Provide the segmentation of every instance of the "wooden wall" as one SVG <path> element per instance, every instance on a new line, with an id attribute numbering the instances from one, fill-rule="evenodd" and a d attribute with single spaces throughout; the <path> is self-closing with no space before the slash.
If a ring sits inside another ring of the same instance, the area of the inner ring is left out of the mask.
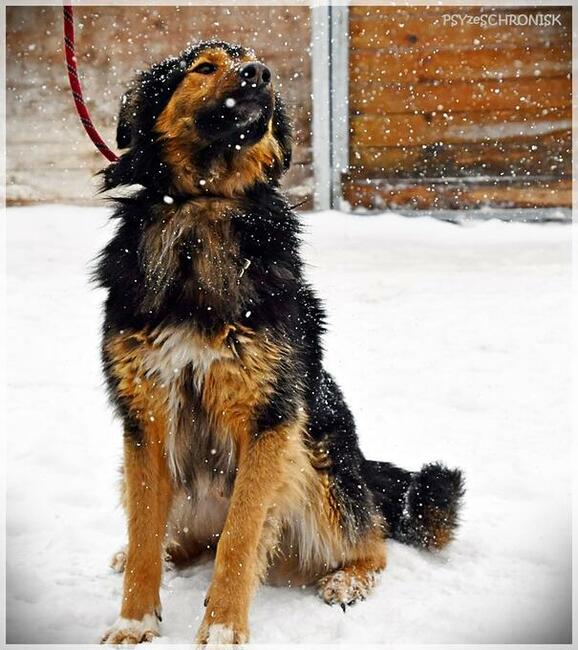
<path id="1" fill-rule="evenodd" d="M 350 168 L 343 180 L 344 197 L 353 208 L 414 207 L 462 208 L 484 206 L 571 206 L 571 8 L 549 7 L 536 8 L 410 7 L 350 7 L 350 88 Z M 541 12 L 560 16 L 561 26 L 475 25 L 489 15 L 535 15 Z M 443 14 L 469 16 L 462 26 L 449 26 Z"/>
<path id="2" fill-rule="evenodd" d="M 115 121 L 121 94 L 136 70 L 168 55 L 177 53 L 190 41 L 213 38 L 237 42 L 253 48 L 272 68 L 295 121 L 296 133 L 295 162 L 285 182 L 290 199 L 297 201 L 311 197 L 312 180 L 310 123 L 311 111 L 310 33 L 310 11 L 304 7 L 157 7 L 88 6 L 75 8 L 77 51 L 84 92 L 94 121 L 109 145 L 114 148 Z M 69 90 L 62 50 L 61 7 L 7 7 L 7 199 L 10 204 L 42 201 L 79 203 L 96 201 L 93 175 L 107 164 L 85 135 L 76 115 Z"/>
<path id="3" fill-rule="evenodd" d="M 343 195 L 353 208 L 413 207 L 568 206 L 571 202 L 571 8 L 567 8 L 369 7 L 356 6 L 349 9 L 350 166 L 343 178 Z M 249 45 L 274 69 L 296 123 L 295 163 L 284 184 L 294 202 L 312 198 L 310 12 L 307 7 L 77 7 L 79 65 L 90 110 L 106 141 L 113 144 L 118 98 L 135 70 L 183 48 L 190 39 L 221 38 Z M 60 7 L 7 7 L 7 198 L 9 203 L 42 201 L 95 202 L 94 174 L 106 164 L 85 135 L 73 109 L 63 62 Z M 476 18 L 492 15 L 547 13 L 560 16 L 561 26 L 443 25 L 446 12 Z"/>

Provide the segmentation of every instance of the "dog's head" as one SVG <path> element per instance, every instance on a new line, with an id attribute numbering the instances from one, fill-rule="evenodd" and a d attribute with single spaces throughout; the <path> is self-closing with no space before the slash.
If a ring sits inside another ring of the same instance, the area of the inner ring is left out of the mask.
<path id="1" fill-rule="evenodd" d="M 204 42 L 186 50 L 177 57 L 170 57 L 139 74 L 122 99 L 117 128 L 117 145 L 127 150 L 118 161 L 104 171 L 106 189 L 119 185 L 140 184 L 168 194 L 237 196 L 258 183 L 276 184 L 291 160 L 291 138 L 290 127 L 280 96 L 274 91 L 271 71 L 248 50 L 222 42 Z"/>

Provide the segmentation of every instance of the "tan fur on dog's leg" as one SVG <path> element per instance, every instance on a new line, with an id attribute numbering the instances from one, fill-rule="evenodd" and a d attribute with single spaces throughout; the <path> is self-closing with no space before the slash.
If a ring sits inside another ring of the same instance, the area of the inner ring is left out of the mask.
<path id="1" fill-rule="evenodd" d="M 277 541 L 278 527 L 276 519 L 276 499 L 285 477 L 284 472 L 287 466 L 287 442 L 301 435 L 294 425 L 265 433 L 258 438 L 246 442 L 239 455 L 239 468 L 225 525 L 217 549 L 213 579 L 207 595 L 205 615 L 197 636 L 197 643 L 245 643 L 249 638 L 248 615 L 251 598 L 258 581 L 264 577 L 267 565 L 267 556 Z"/>
<path id="2" fill-rule="evenodd" d="M 125 498 L 129 540 L 124 575 L 124 590 L 120 616 L 112 628 L 104 635 L 102 642 L 111 644 L 134 643 L 152 640 L 153 636 L 158 635 L 158 620 L 160 616 L 160 604 L 159 591 L 161 579 L 164 541 L 167 519 L 172 495 L 170 478 L 161 443 L 156 440 L 143 442 L 138 446 L 130 439 L 126 439 L 124 464 Z"/>

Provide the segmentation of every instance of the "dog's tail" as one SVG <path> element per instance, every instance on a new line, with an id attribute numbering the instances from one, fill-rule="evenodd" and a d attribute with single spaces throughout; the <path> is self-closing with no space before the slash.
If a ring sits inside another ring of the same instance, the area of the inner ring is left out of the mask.
<path id="1" fill-rule="evenodd" d="M 389 536 L 401 542 L 429 550 L 442 548 L 453 539 L 458 523 L 458 515 L 462 498 L 465 492 L 462 472 L 457 469 L 449 469 L 441 463 L 425 464 L 419 472 L 410 472 L 399 468 L 389 463 L 365 460 L 363 467 L 364 476 L 387 523 Z"/>

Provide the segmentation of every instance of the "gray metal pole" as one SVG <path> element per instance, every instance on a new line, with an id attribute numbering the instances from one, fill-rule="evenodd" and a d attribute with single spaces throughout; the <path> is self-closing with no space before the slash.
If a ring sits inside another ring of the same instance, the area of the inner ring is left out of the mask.
<path id="1" fill-rule="evenodd" d="M 330 66 L 331 140 L 332 195 L 331 204 L 333 209 L 341 209 L 345 207 L 342 202 L 342 174 L 347 171 L 349 163 L 349 15 L 347 6 L 331 6 L 330 11 L 331 30 L 330 37 L 330 47 L 331 51 Z"/>
<path id="2" fill-rule="evenodd" d="M 348 71 L 349 51 L 348 28 L 348 6 L 336 6 L 329 5 L 312 7 L 312 65 L 313 111 L 312 128 L 314 180 L 314 209 L 342 209 L 341 175 L 348 169 L 349 121 L 349 76 Z"/>
<path id="3" fill-rule="evenodd" d="M 313 196 L 315 209 L 320 210 L 330 209 L 332 204 L 331 197 L 331 188 L 332 178 L 331 171 L 330 76 L 329 72 L 330 60 L 330 8 L 326 6 L 316 6 L 311 9 L 312 57 L 312 86 L 313 90 L 312 103 L 313 108 L 312 121 L 312 136 L 314 179 L 314 189 Z"/>

